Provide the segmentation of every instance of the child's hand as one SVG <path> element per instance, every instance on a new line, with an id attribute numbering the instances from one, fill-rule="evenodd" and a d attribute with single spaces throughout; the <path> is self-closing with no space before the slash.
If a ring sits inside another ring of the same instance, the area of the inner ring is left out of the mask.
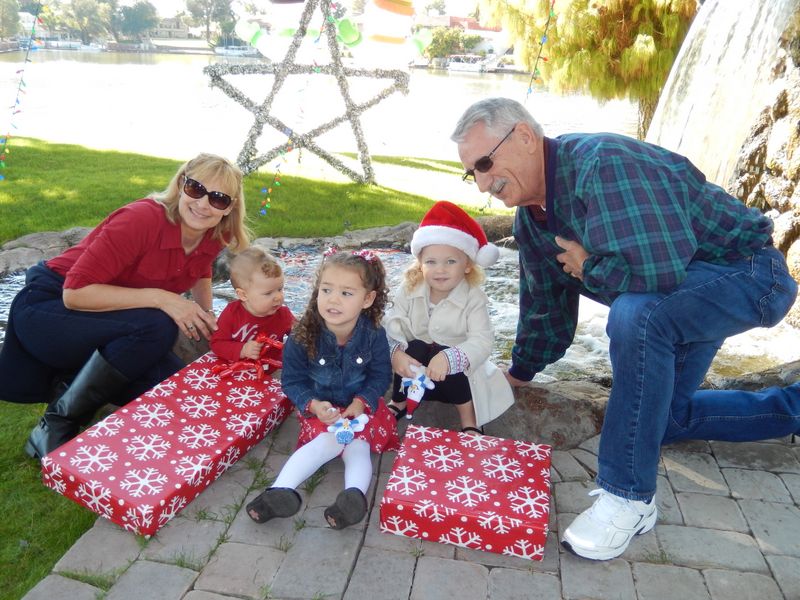
<path id="1" fill-rule="evenodd" d="M 341 416 L 339 410 L 336 408 L 328 401 L 312 400 L 310 406 L 311 411 L 320 421 L 326 425 L 334 424 Z"/>
<path id="2" fill-rule="evenodd" d="M 355 396 L 350 404 L 341 414 L 341 416 L 352 419 L 356 418 L 365 412 L 365 406 L 363 400 L 359 397 Z"/>
<path id="3" fill-rule="evenodd" d="M 449 373 L 449 362 L 443 352 L 438 352 L 431 360 L 426 370 L 426 373 L 429 378 L 434 381 L 443 381 Z"/>
<path id="4" fill-rule="evenodd" d="M 263 343 L 256 342 L 254 339 L 250 340 L 244 344 L 240 352 L 240 358 L 245 359 L 251 359 L 255 360 L 259 358 L 261 350 Z"/>
<path id="5" fill-rule="evenodd" d="M 416 373 L 411 369 L 411 365 L 421 366 L 421 363 L 403 351 L 401 350 L 396 350 L 391 359 L 393 371 L 402 377 L 412 378 L 416 376 Z"/>

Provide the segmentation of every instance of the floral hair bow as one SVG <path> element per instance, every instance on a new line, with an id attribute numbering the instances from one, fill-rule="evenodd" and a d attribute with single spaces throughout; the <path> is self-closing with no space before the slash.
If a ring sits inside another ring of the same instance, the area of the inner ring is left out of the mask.
<path id="1" fill-rule="evenodd" d="M 361 249 L 352 252 L 353 255 L 360 257 L 369 262 L 373 262 L 378 260 L 378 256 L 370 250 L 366 249 Z"/>
<path id="2" fill-rule="evenodd" d="M 352 251 L 352 255 L 359 257 L 369 262 L 374 262 L 380 258 L 375 253 L 370 250 L 366 249 Z M 323 251 L 323 256 L 327 258 L 340 251 L 336 246 L 332 246 Z"/>

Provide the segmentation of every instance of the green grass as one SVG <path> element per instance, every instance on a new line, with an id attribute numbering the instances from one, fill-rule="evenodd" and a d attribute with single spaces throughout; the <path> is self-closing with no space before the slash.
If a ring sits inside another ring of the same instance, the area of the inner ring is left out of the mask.
<path id="1" fill-rule="evenodd" d="M 98 151 L 75 145 L 55 144 L 28 138 L 12 138 L 0 188 L 0 244 L 37 231 L 59 231 L 76 226 L 95 226 L 111 211 L 150 192 L 163 189 L 179 165 L 177 161 L 129 153 Z M 41 405 L 17 405 L 0 402 L 0 521 L 0 596 L 5 600 L 19 599 L 50 572 L 55 564 L 96 519 L 94 514 L 43 486 L 38 464 L 23 454 L 22 447 L 29 432 L 45 408 Z M 344 231 L 420 220 L 432 200 L 376 186 L 332 183 L 282 175 L 281 185 L 273 188 L 268 216 L 257 216 L 262 196 L 261 189 L 272 184 L 273 173 L 252 173 L 244 182 L 251 227 L 256 237 L 312 237 L 337 235 Z M 452 162 L 423 159 L 372 156 L 373 162 L 459 174 L 461 166 Z M 263 488 L 268 478 L 264 474 L 258 486 Z M 319 474 L 310 484 L 318 483 Z M 103 588 L 114 582 L 103 582 Z M 480 212 L 467 208 L 473 214 Z"/>
<path id="2" fill-rule="evenodd" d="M 38 464 L 23 453 L 22 447 L 30 430 L 35 424 L 43 409 L 41 405 L 16 405 L 0 402 L 0 464 L 0 583 L 1 597 L 8 599 L 19 598 L 49 573 L 54 565 L 86 530 L 90 528 L 96 519 L 94 514 L 43 486 Z"/>
<path id="3" fill-rule="evenodd" d="M 94 226 L 116 208 L 165 187 L 179 165 L 178 161 L 120 152 L 98 151 L 75 145 L 55 144 L 28 138 L 13 138 L 3 175 L 7 178 L 0 183 L 0 244 L 32 232 L 59 231 L 76 226 Z M 245 178 L 245 195 L 251 227 L 256 237 L 309 237 L 338 235 L 347 229 L 360 229 L 420 220 L 431 203 L 430 199 L 374 185 L 328 182 L 283 175 L 278 185 L 273 185 L 274 172 L 255 172 Z M 388 157 L 372 157 L 373 161 L 411 168 L 454 173 L 454 187 L 460 169 L 457 163 L 427 159 Z M 258 212 L 265 195 L 261 190 L 272 187 L 270 207 L 266 216 L 261 217 Z M 480 212 L 467 208 L 473 214 Z"/>

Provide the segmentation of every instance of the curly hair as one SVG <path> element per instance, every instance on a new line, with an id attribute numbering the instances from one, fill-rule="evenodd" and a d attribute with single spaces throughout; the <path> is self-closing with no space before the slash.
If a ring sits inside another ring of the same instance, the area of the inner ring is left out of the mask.
<path id="1" fill-rule="evenodd" d="M 405 271 L 403 277 L 403 289 L 407 292 L 411 292 L 424 282 L 424 278 L 422 270 L 422 265 L 417 257 L 414 260 Z M 471 267 L 470 271 L 465 274 L 465 279 L 471 287 L 476 287 L 481 285 L 485 280 L 485 274 L 481 266 L 468 259 L 467 266 Z"/>
<path id="2" fill-rule="evenodd" d="M 311 297 L 303 314 L 293 327 L 292 336 L 299 344 L 305 348 L 310 358 L 314 357 L 318 340 L 325 323 L 319 313 L 318 304 L 318 298 L 320 282 L 325 269 L 331 266 L 336 266 L 354 271 L 359 275 L 367 291 L 377 293 L 371 307 L 362 310 L 362 314 L 368 317 L 372 324 L 376 327 L 380 326 L 383 315 L 388 303 L 389 292 L 386 282 L 386 274 L 383 264 L 376 254 L 369 252 L 356 251 L 358 252 L 337 251 L 325 256 L 317 272 Z"/>

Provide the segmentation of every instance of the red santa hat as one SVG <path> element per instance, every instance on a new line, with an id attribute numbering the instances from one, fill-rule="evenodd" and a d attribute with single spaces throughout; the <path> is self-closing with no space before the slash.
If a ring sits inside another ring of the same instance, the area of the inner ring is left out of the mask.
<path id="1" fill-rule="evenodd" d="M 480 224 L 459 207 L 449 201 L 437 201 L 426 214 L 412 238 L 410 247 L 413 255 L 418 258 L 423 248 L 430 245 L 446 245 L 454 247 L 462 251 L 474 262 L 483 267 L 488 267 L 494 264 L 499 257 L 499 251 L 497 247 L 489 242 Z"/>

